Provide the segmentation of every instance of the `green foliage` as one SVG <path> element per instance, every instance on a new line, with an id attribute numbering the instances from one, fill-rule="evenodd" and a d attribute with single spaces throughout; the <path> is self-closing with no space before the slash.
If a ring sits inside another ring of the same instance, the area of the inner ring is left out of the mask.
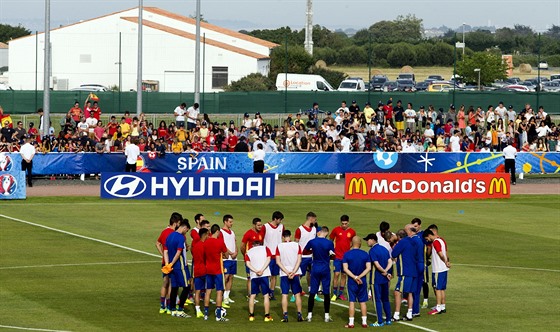
<path id="1" fill-rule="evenodd" d="M 545 32 L 545 36 L 547 36 L 553 39 L 560 40 L 560 26 L 556 25 L 551 25 L 553 26 L 546 31 L 548 32 Z"/>
<path id="2" fill-rule="evenodd" d="M 387 60 L 389 64 L 393 67 L 412 66 L 416 65 L 416 53 L 412 45 L 404 43 L 400 43 L 393 46 L 391 50 L 387 56 Z"/>
<path id="3" fill-rule="evenodd" d="M 422 19 L 416 18 L 413 14 L 409 14 L 406 16 L 398 16 L 394 21 L 380 21 L 369 27 L 369 31 L 371 34 L 374 42 L 389 43 L 407 42 L 412 43 L 416 43 L 421 41 L 423 28 Z M 363 39 L 363 33 L 361 33 L 359 37 Z"/>
<path id="4" fill-rule="evenodd" d="M 513 63 L 514 67 L 518 67 L 520 65 L 524 63 L 530 64 L 532 66 L 537 66 L 538 62 L 537 56 L 535 55 L 513 55 Z"/>
<path id="5" fill-rule="evenodd" d="M 338 51 L 329 47 L 325 47 L 323 48 L 314 48 L 313 58 L 315 62 L 319 60 L 323 60 L 328 65 L 332 65 L 336 63 L 337 61 L 338 55 Z"/>
<path id="6" fill-rule="evenodd" d="M 231 84 L 224 87 L 224 91 L 234 92 L 235 91 L 247 91 L 245 92 L 254 91 L 264 91 L 273 90 L 274 82 L 268 77 L 264 76 L 259 73 L 253 73 L 244 77 L 237 81 L 232 82 Z"/>
<path id="7" fill-rule="evenodd" d="M 305 51 L 303 47 L 297 46 L 292 46 L 288 47 L 287 62 L 287 69 L 286 66 L 286 51 L 284 46 L 279 46 L 272 50 L 271 55 L 271 61 L 269 77 L 275 79 L 278 73 L 288 72 L 289 73 L 296 73 L 303 74 L 308 73 L 309 68 L 314 64 L 312 56 Z"/>
<path id="8" fill-rule="evenodd" d="M 337 64 L 360 64 L 367 63 L 368 59 L 368 53 L 364 47 L 353 45 L 354 46 L 349 46 L 342 49 L 339 52 Z"/>
<path id="9" fill-rule="evenodd" d="M 546 61 L 548 62 L 549 67 L 560 67 L 560 54 L 555 54 L 557 55 L 553 55 L 546 57 Z"/>
<path id="10" fill-rule="evenodd" d="M 374 43 L 373 46 L 372 58 L 373 64 L 377 66 L 382 64 L 386 64 L 387 68 L 389 65 L 387 61 L 387 59 L 388 55 L 392 48 L 392 45 L 390 44 Z"/>
<path id="11" fill-rule="evenodd" d="M 31 31 L 20 25 L 17 26 L 17 27 L 6 24 L 0 24 L 0 42 L 6 43 L 7 42 L 13 39 L 14 39 L 32 34 L 31 33 Z"/>
<path id="12" fill-rule="evenodd" d="M 270 30 L 272 29 L 254 30 L 249 32 L 245 31 L 239 31 L 254 37 L 262 39 L 279 44 L 285 45 L 287 40 L 288 45 L 303 45 L 304 40 L 304 36 L 300 34 L 297 30 L 293 30 L 289 27 L 281 27 L 281 28 Z"/>
<path id="13" fill-rule="evenodd" d="M 432 61 L 433 65 L 440 66 L 449 66 L 453 65 L 454 59 L 454 47 L 450 45 L 446 44 L 442 42 L 438 42 L 431 47 L 431 53 Z M 421 63 L 418 61 L 419 65 Z"/>
<path id="14" fill-rule="evenodd" d="M 465 39 L 465 43 L 474 51 L 479 52 L 484 51 L 489 48 L 495 45 L 494 35 L 489 32 L 491 31 L 481 30 L 470 32 L 466 35 Z"/>
<path id="15" fill-rule="evenodd" d="M 318 25 L 313 26 L 313 31 L 312 35 L 313 39 L 314 47 L 328 47 L 336 49 L 340 49 L 347 46 L 351 45 L 352 43 L 346 34 L 339 32 L 335 32 L 331 31 L 325 27 L 322 27 Z M 304 30 L 302 30 L 302 31 L 304 35 Z"/>
<path id="16" fill-rule="evenodd" d="M 470 56 L 465 57 L 464 61 L 457 62 L 457 74 L 463 77 L 465 82 L 469 82 L 473 83 L 478 81 L 478 72 L 473 71 L 476 69 L 480 69 L 480 80 L 481 84 L 489 84 L 499 79 L 503 79 L 507 78 L 506 72 L 507 66 L 502 60 L 500 55 L 487 52 L 478 52 Z"/>
<path id="17" fill-rule="evenodd" d="M 432 53 L 433 45 L 426 43 L 421 43 L 423 44 L 414 45 L 414 50 L 416 54 L 416 61 L 418 65 L 425 66 L 433 66 Z"/>
<path id="18" fill-rule="evenodd" d="M 324 78 L 335 88 L 337 88 L 342 81 L 346 78 L 346 74 L 342 72 L 329 69 L 326 68 L 312 67 L 309 73 L 312 74 L 320 75 Z"/>

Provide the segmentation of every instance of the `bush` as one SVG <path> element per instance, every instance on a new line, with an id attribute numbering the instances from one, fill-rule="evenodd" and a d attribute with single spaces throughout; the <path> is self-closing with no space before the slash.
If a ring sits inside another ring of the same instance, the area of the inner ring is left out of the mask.
<path id="1" fill-rule="evenodd" d="M 224 91 L 232 92 L 233 91 L 264 91 L 273 90 L 274 82 L 269 78 L 259 73 L 254 73 L 239 79 L 241 80 L 231 82 L 231 84 L 224 87 Z"/>
<path id="2" fill-rule="evenodd" d="M 327 47 L 323 47 L 325 48 L 314 48 L 313 57 L 315 62 L 319 60 L 323 60 L 328 65 L 332 65 L 336 63 L 338 57 L 338 53 L 339 52 L 334 49 Z"/>
<path id="3" fill-rule="evenodd" d="M 524 63 L 530 64 L 532 66 L 537 66 L 538 60 L 536 55 L 513 55 L 513 63 L 514 67 L 517 67 Z"/>
<path id="4" fill-rule="evenodd" d="M 431 48 L 432 50 L 433 45 L 425 43 L 424 43 L 413 46 L 416 53 L 416 64 L 419 66 L 433 66 L 432 56 L 431 52 L 432 54 Z"/>
<path id="5" fill-rule="evenodd" d="M 346 78 L 346 74 L 342 72 L 328 69 L 326 68 L 321 68 L 313 66 L 309 73 L 312 74 L 320 75 L 324 78 L 335 88 L 339 86 L 342 81 Z"/>
<path id="6" fill-rule="evenodd" d="M 387 60 L 389 64 L 393 67 L 399 67 L 407 65 L 414 66 L 416 63 L 416 54 L 414 49 L 412 45 L 404 43 L 400 43 L 393 46 L 391 50 L 387 56 Z"/>
<path id="7" fill-rule="evenodd" d="M 368 55 L 364 47 L 357 46 L 353 46 L 345 47 L 340 50 L 338 56 L 337 64 L 349 65 L 354 64 L 360 64 L 367 63 Z"/>
<path id="8" fill-rule="evenodd" d="M 549 67 L 560 67 L 560 55 L 556 54 L 556 55 L 547 56 L 546 59 L 546 60 L 548 63 Z"/>

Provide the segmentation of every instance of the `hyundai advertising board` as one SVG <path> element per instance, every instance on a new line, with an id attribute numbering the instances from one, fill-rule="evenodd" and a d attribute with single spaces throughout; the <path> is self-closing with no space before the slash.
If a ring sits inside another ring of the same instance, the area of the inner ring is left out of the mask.
<path id="1" fill-rule="evenodd" d="M 274 198 L 275 190 L 275 174 L 229 174 L 191 173 L 187 174 L 167 173 L 139 173 L 102 173 L 101 180 L 101 198 L 142 199 L 263 199 Z"/>

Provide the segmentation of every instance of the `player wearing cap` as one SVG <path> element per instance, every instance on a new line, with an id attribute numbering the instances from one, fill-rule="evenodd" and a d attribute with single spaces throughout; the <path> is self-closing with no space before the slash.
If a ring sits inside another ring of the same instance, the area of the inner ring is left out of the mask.
<path id="1" fill-rule="evenodd" d="M 282 223 L 284 216 L 280 211 L 275 211 L 272 215 L 272 220 L 268 223 L 263 226 L 260 231 L 260 235 L 262 236 L 264 245 L 267 247 L 272 254 L 270 264 L 270 271 L 271 275 L 270 280 L 270 299 L 273 300 L 275 299 L 274 295 L 274 291 L 276 286 L 276 278 L 279 274 L 279 267 L 277 266 L 275 256 L 277 245 L 282 242 L 282 233 L 284 230 L 284 226 Z"/>
<path id="2" fill-rule="evenodd" d="M 437 233 L 437 226 L 433 225 L 437 234 L 434 234 L 434 229 L 432 228 L 426 230 L 423 234 L 424 237 L 427 241 L 432 242 L 432 257 L 433 262 L 432 267 L 432 285 L 435 290 L 437 303 L 436 308 L 429 312 L 428 314 L 432 315 L 444 313 L 446 312 L 446 296 L 445 292 L 447 283 L 447 276 L 450 265 L 449 259 L 447 255 L 447 245 L 444 239 L 441 238 Z"/>
<path id="3" fill-rule="evenodd" d="M 364 251 L 360 249 L 361 245 L 361 238 L 355 235 L 352 239 L 352 248 L 343 255 L 343 270 L 348 276 L 349 314 L 349 323 L 344 327 L 349 328 L 354 328 L 354 322 L 355 302 L 359 302 L 362 316 L 362 327 L 367 328 L 367 310 L 366 303 L 368 299 L 367 280 L 367 275 L 371 269 L 371 263 L 368 254 Z"/>
<path id="4" fill-rule="evenodd" d="M 272 254 L 268 248 L 268 247 L 262 245 L 261 241 L 253 241 L 253 247 L 246 252 L 245 257 L 245 261 L 247 266 L 250 271 L 251 291 L 249 302 L 249 321 L 255 321 L 254 310 L 254 305 L 256 301 L 255 299 L 257 294 L 261 293 L 263 294 L 265 315 L 264 320 L 266 322 L 274 321 L 270 315 L 270 304 L 269 296 L 270 292 L 268 279 L 271 274 L 269 266 Z"/>
<path id="5" fill-rule="evenodd" d="M 335 253 L 335 259 L 333 263 L 334 269 L 333 294 L 332 301 L 336 301 L 337 297 L 345 301 L 347 300 L 344 294 L 344 286 L 346 283 L 346 275 L 342 270 L 342 259 L 345 253 L 350 250 L 352 238 L 356 235 L 356 231 L 349 227 L 349 215 L 342 215 L 340 218 L 340 226 L 335 227 L 330 234 L 329 238 L 334 241 Z"/>
<path id="6" fill-rule="evenodd" d="M 223 215 L 223 227 L 221 230 L 221 235 L 226 246 L 229 252 L 234 254 L 227 255 L 223 262 L 224 273 L 225 281 L 224 302 L 225 306 L 235 302 L 229 297 L 231 290 L 234 276 L 237 272 L 237 260 L 238 250 L 236 245 L 236 241 L 235 234 L 232 229 L 233 225 L 233 216 L 229 214 Z"/>
<path id="7" fill-rule="evenodd" d="M 313 262 L 311 270 L 310 287 L 310 291 L 308 303 L 308 315 L 307 320 L 311 323 L 315 299 L 315 296 L 318 292 L 320 284 L 323 286 L 325 322 L 332 322 L 329 312 L 330 312 L 330 285 L 331 281 L 330 266 L 330 260 L 334 253 L 335 248 L 332 242 L 326 239 L 329 232 L 328 227 L 324 226 L 317 233 L 317 237 L 309 241 L 304 249 L 306 251 L 311 251 L 313 258 Z"/>
<path id="8" fill-rule="evenodd" d="M 288 230 L 284 230 L 282 235 L 283 239 L 282 243 L 278 244 L 276 252 L 276 256 L 277 264 L 280 268 L 280 272 L 282 299 L 282 305 L 283 317 L 282 322 L 288 322 L 288 296 L 290 289 L 294 295 L 295 293 L 295 300 L 297 312 L 297 321 L 299 322 L 303 321 L 301 310 L 302 305 L 301 298 L 301 291 L 300 276 L 302 272 L 300 266 L 302 259 L 302 249 L 299 244 L 295 242 L 291 242 L 291 232 Z"/>
<path id="9" fill-rule="evenodd" d="M 164 254 L 164 260 L 165 264 L 161 271 L 170 275 L 171 286 L 170 299 L 168 307 L 174 317 L 188 318 L 191 317 L 184 312 L 184 305 L 190 290 L 188 282 L 190 275 L 187 265 L 186 252 L 188 248 L 185 243 L 186 239 L 185 236 L 190 228 L 188 220 L 181 218 L 176 231 L 168 235 L 165 245 Z M 178 309 L 176 307 L 175 302 L 178 292 L 179 287 L 182 287 L 183 289 L 179 298 Z"/>
<path id="10" fill-rule="evenodd" d="M 156 247 L 158 251 L 162 257 L 162 268 L 165 264 L 165 260 L 164 253 L 166 241 L 168 236 L 175 231 L 177 225 L 182 219 L 182 215 L 177 212 L 173 212 L 169 220 L 169 224 L 160 234 L 156 242 Z M 160 307 L 159 314 L 166 313 L 171 314 L 171 310 L 167 310 L 167 304 L 170 303 L 169 297 L 171 289 L 170 286 L 170 280 L 168 274 L 163 274 L 163 281 L 162 286 L 160 292 Z"/>
<path id="11" fill-rule="evenodd" d="M 370 283 L 373 289 L 373 297 L 376 310 L 377 322 L 371 324 L 371 326 L 376 327 L 387 325 L 391 325 L 391 308 L 389 300 L 389 282 L 392 278 L 391 272 L 392 268 L 392 260 L 388 250 L 383 246 L 378 243 L 378 238 L 376 234 L 368 234 L 364 239 L 371 248 L 369 251 L 369 256 L 372 266 L 372 273 L 370 273 Z M 383 310 L 385 313 L 385 320 L 383 320 Z"/>

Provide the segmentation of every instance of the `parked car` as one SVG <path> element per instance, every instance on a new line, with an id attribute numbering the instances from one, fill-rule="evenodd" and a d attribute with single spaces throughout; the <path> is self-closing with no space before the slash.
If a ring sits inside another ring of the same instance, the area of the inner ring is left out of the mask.
<path id="1" fill-rule="evenodd" d="M 415 79 L 415 75 L 412 73 L 401 73 L 397 75 L 397 80 L 402 79 L 412 80 L 413 82 L 417 81 Z"/>
<path id="2" fill-rule="evenodd" d="M 508 85 L 503 87 L 503 90 L 510 91 L 526 92 L 535 91 L 533 90 L 532 90 L 528 87 L 525 85 L 517 84 L 515 85 Z"/>
<path id="3" fill-rule="evenodd" d="M 433 84 L 429 85 L 426 91 L 429 92 L 441 92 L 451 90 L 453 89 L 453 85 L 452 85 L 448 83 L 431 83 Z"/>
<path id="4" fill-rule="evenodd" d="M 536 91 L 536 89 L 537 85 L 532 82 L 533 81 L 526 80 L 522 82 L 520 82 L 516 85 L 526 86 L 530 91 Z"/>
<path id="5" fill-rule="evenodd" d="M 545 61 L 541 61 L 540 63 L 539 61 L 538 68 L 544 70 L 548 70 L 549 67 L 547 62 Z"/>
<path id="6" fill-rule="evenodd" d="M 397 79 L 398 88 L 398 92 L 399 91 L 413 92 L 416 91 L 415 85 L 414 81 L 413 81 L 409 79 Z"/>
<path id="7" fill-rule="evenodd" d="M 427 78 L 429 80 L 442 81 L 445 79 L 440 75 L 429 75 Z"/>
<path id="8" fill-rule="evenodd" d="M 381 89 L 381 91 L 386 92 L 397 91 L 398 89 L 398 82 L 396 81 L 386 81 L 383 85 Z"/>
<path id="9" fill-rule="evenodd" d="M 550 76 L 550 80 L 552 81 L 555 80 L 560 79 L 560 74 L 554 74 Z"/>
<path id="10" fill-rule="evenodd" d="M 373 76 L 370 83 L 370 87 L 372 91 L 382 91 L 383 84 L 388 81 L 388 78 L 384 75 L 375 75 L 377 76 Z"/>
<path id="11" fill-rule="evenodd" d="M 107 91 L 111 90 L 107 87 L 99 84 L 83 84 L 79 86 L 80 87 L 70 89 L 70 91 L 77 91 L 96 92 L 100 92 Z"/>
<path id="12" fill-rule="evenodd" d="M 423 91 L 427 90 L 428 86 L 430 85 L 430 81 L 426 81 L 428 80 L 421 82 L 419 82 L 415 85 L 417 91 Z"/>
<path id="13" fill-rule="evenodd" d="M 366 91 L 365 86 L 365 84 L 362 78 L 350 78 L 343 80 L 340 84 L 337 91 Z"/>
<path id="14" fill-rule="evenodd" d="M 540 91 L 549 92 L 560 92 L 560 81 L 552 81 L 548 82 L 544 82 L 542 85 L 542 90 Z"/>

